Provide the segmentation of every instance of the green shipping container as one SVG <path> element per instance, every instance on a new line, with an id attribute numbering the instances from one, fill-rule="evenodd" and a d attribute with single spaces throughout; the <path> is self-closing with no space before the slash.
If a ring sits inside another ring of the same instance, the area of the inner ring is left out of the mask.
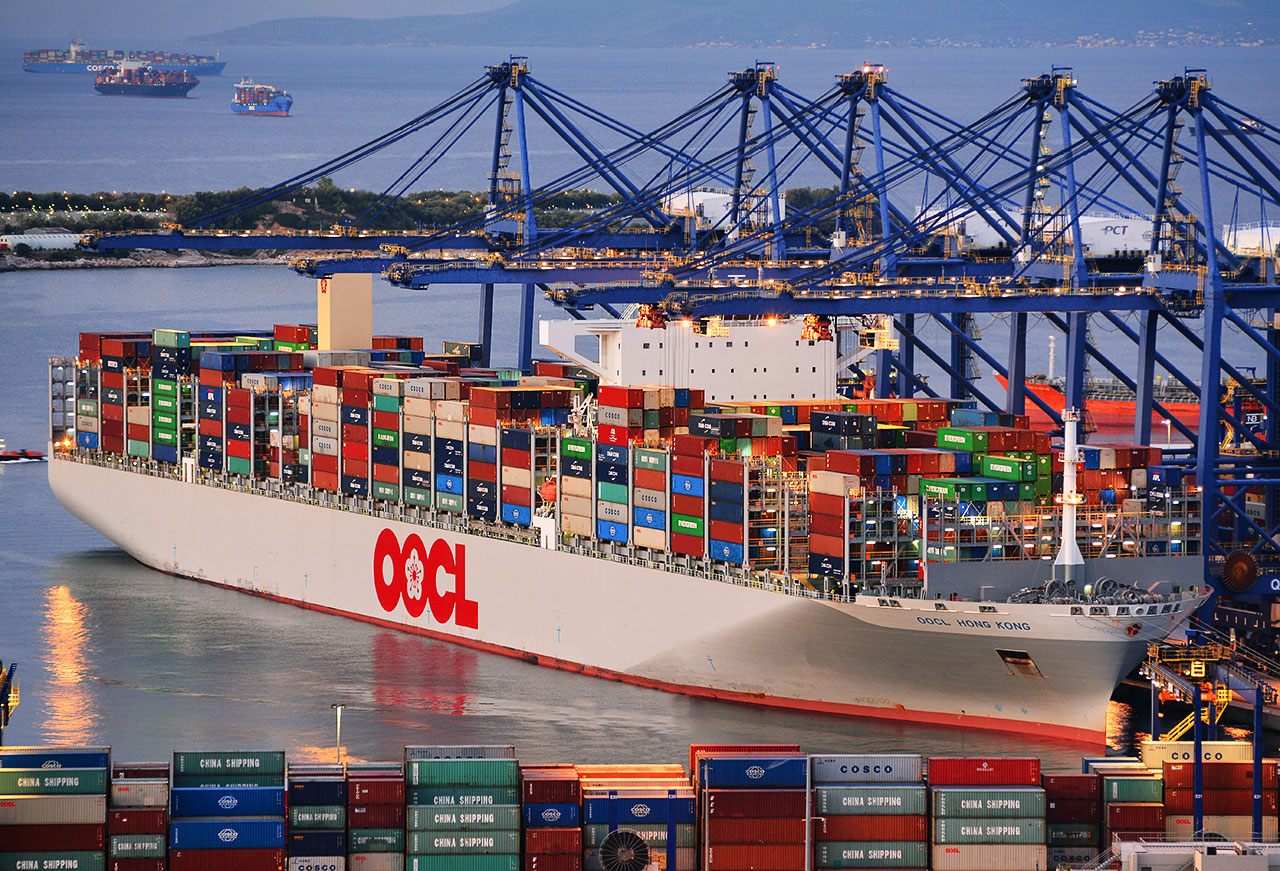
<path id="1" fill-rule="evenodd" d="M 985 818 L 935 817 L 933 821 L 933 841 L 934 845 L 951 844 L 1046 844 L 1046 825 L 1044 819 L 1020 818 Z"/>
<path id="2" fill-rule="evenodd" d="M 376 481 L 372 481 L 372 494 L 374 498 L 386 501 L 398 501 L 399 497 L 399 485 Z"/>
<path id="3" fill-rule="evenodd" d="M 378 428 L 371 429 L 371 438 L 373 446 L 382 447 L 391 447 L 398 450 L 400 446 L 400 437 L 397 431 Z"/>
<path id="4" fill-rule="evenodd" d="M 401 408 L 401 399 L 396 396 L 392 396 L 377 394 L 373 394 L 373 408 L 378 411 L 399 412 Z"/>
<path id="5" fill-rule="evenodd" d="M 153 411 L 164 411 L 175 415 L 179 413 L 179 403 L 176 397 L 169 397 L 158 395 L 153 395 L 151 405 Z"/>
<path id="6" fill-rule="evenodd" d="M 77 415 L 89 417 L 97 417 L 99 413 L 97 400 L 81 399 L 76 402 L 76 411 Z"/>
<path id="7" fill-rule="evenodd" d="M 186 331 L 174 330 L 158 329 L 153 331 L 153 344 L 161 347 L 180 348 L 190 347 L 190 333 Z"/>
<path id="8" fill-rule="evenodd" d="M 158 411 L 152 411 L 152 427 L 172 432 L 176 432 L 178 425 L 178 419 L 173 413 Z"/>
<path id="9" fill-rule="evenodd" d="M 60 871 L 105 871 L 106 863 L 106 852 L 73 851 L 71 852 L 0 852 L 0 871 L 32 871 L 32 869 L 60 869 Z"/>
<path id="10" fill-rule="evenodd" d="M 1036 481 L 1023 481 L 1018 484 L 1019 501 L 1029 501 L 1033 500 L 1036 494 Z"/>
<path id="11" fill-rule="evenodd" d="M 405 849 L 405 833 L 403 829 L 383 828 L 375 829 L 349 829 L 347 839 L 347 848 L 350 853 L 403 853 Z"/>
<path id="12" fill-rule="evenodd" d="M 936 447 L 969 452 L 985 452 L 988 448 L 988 433 L 981 431 L 973 431 L 962 428 L 950 427 L 945 427 L 937 430 Z"/>
<path id="13" fill-rule="evenodd" d="M 815 789 L 815 813 L 822 815 L 921 815 L 927 813 L 927 799 L 925 786 L 882 785 L 877 784 L 853 786 L 820 786 Z"/>
<path id="14" fill-rule="evenodd" d="M 592 444 L 589 440 L 573 437 L 566 437 L 561 439 L 561 454 L 566 457 L 592 460 Z"/>
<path id="15" fill-rule="evenodd" d="M 1049 497 L 1052 493 L 1052 480 L 1050 476 L 1046 475 L 1036 479 L 1033 487 L 1034 497 Z"/>
<path id="16" fill-rule="evenodd" d="M 482 807 L 408 807 L 406 817 L 406 828 L 410 831 L 425 831 L 429 832 L 456 831 L 520 830 L 521 824 L 521 810 L 519 805 L 505 805 Z"/>
<path id="17" fill-rule="evenodd" d="M 1001 456 L 989 455 L 982 458 L 980 466 L 980 473 L 982 477 L 986 477 L 1015 482 L 1035 481 L 1036 477 L 1036 462 Z"/>
<path id="18" fill-rule="evenodd" d="M 225 457 L 226 467 L 227 471 L 233 474 L 250 475 L 253 473 L 253 461 L 246 458 L 230 457 Z"/>
<path id="19" fill-rule="evenodd" d="M 1060 846 L 1097 846 L 1099 842 L 1099 825 L 1086 823 L 1047 823 L 1047 843 L 1049 847 Z"/>
<path id="20" fill-rule="evenodd" d="M 150 444 L 148 441 L 133 439 L 127 439 L 127 453 L 132 456 L 142 457 L 145 458 L 150 456 Z"/>
<path id="21" fill-rule="evenodd" d="M 458 855 L 475 854 L 520 854 L 520 833 L 518 829 L 505 831 L 416 831 L 407 833 L 406 852 L 412 855 L 454 854 Z"/>
<path id="22" fill-rule="evenodd" d="M 177 381 L 168 379 L 154 378 L 151 383 L 152 394 L 158 396 L 164 396 L 176 400 L 178 397 L 178 385 Z"/>
<path id="23" fill-rule="evenodd" d="M 465 498 L 459 494 L 440 492 L 436 492 L 436 504 L 438 509 L 452 513 L 461 513 L 465 507 Z"/>
<path id="24" fill-rule="evenodd" d="M 660 427 L 660 412 L 656 409 L 643 410 L 642 421 L 642 428 L 647 429 L 656 429 Z"/>
<path id="25" fill-rule="evenodd" d="M 598 490 L 598 498 L 601 500 L 624 505 L 628 503 L 628 491 L 626 485 L 607 482 L 598 482 L 597 486 Z"/>
<path id="26" fill-rule="evenodd" d="M 938 498 L 963 501 L 972 501 L 973 485 L 968 479 L 958 478 L 945 479 L 924 478 L 920 479 L 920 495 L 930 498 Z"/>
<path id="27" fill-rule="evenodd" d="M 76 794 L 106 795 L 107 790 L 107 773 L 105 769 L 67 769 L 55 770 L 15 769 L 0 769 L 0 795 L 43 795 Z"/>
<path id="28" fill-rule="evenodd" d="M 930 862 L 927 842 L 884 841 L 852 842 L 819 842 L 815 849 L 815 862 L 818 868 L 844 869 L 849 868 L 889 869 L 894 868 L 926 868 Z"/>
<path id="29" fill-rule="evenodd" d="M 113 859 L 144 858 L 164 858 L 166 854 L 166 839 L 164 834 L 128 834 L 124 835 L 110 835 L 109 840 L 109 852 Z"/>
<path id="30" fill-rule="evenodd" d="M 667 464 L 667 452 L 650 449 L 636 448 L 634 452 L 634 467 L 666 472 Z"/>
<path id="31" fill-rule="evenodd" d="M 1153 777 L 1103 777 L 1103 801 L 1110 803 L 1160 803 L 1164 800 L 1162 779 Z"/>
<path id="32" fill-rule="evenodd" d="M 341 829 L 346 828 L 346 807 L 342 805 L 324 806 L 312 805 L 290 806 L 289 811 L 289 824 L 291 828 L 310 829 Z"/>
<path id="33" fill-rule="evenodd" d="M 704 537 L 704 518 L 674 513 L 671 516 L 671 532 L 699 537 Z"/>
<path id="34" fill-rule="evenodd" d="M 405 503 L 429 508 L 431 504 L 430 490 L 409 486 L 405 486 L 403 489 Z M 450 494 L 441 494 L 444 495 L 452 495 Z"/>
<path id="35" fill-rule="evenodd" d="M 737 453 L 737 444 L 738 440 L 735 438 L 721 438 L 719 441 L 719 453 L 732 455 Z"/>
<path id="36" fill-rule="evenodd" d="M 406 857 L 405 864 L 406 871 L 518 871 L 519 859 L 518 854 L 514 855 L 454 855 L 443 854 L 439 855 L 411 855 Z"/>
<path id="37" fill-rule="evenodd" d="M 210 751 L 206 752 L 174 752 L 172 769 L 174 776 L 232 773 L 240 774 L 269 775 L 283 774 L 285 769 L 285 751 Z"/>
<path id="38" fill-rule="evenodd" d="M 642 828 L 633 823 L 626 827 L 638 835 L 652 848 L 663 848 L 667 846 L 668 831 L 665 825 L 655 826 L 651 828 Z M 608 824 L 589 824 L 582 827 L 584 848 L 598 848 L 609 833 L 610 828 Z M 697 846 L 696 826 L 691 824 L 676 824 L 676 848 L 688 848 Z"/>
<path id="39" fill-rule="evenodd" d="M 463 808 L 476 808 L 519 804 L 520 799 L 518 788 L 494 788 L 463 786 L 452 786 L 440 787 L 427 786 L 423 787 L 409 787 L 407 791 L 407 804 L 411 806 Z"/>
<path id="40" fill-rule="evenodd" d="M 177 433 L 157 426 L 153 426 L 151 432 L 151 440 L 153 444 L 176 446 L 178 443 Z M 246 463 L 250 461 L 245 460 Z"/>
<path id="41" fill-rule="evenodd" d="M 519 784 L 518 763 L 513 759 L 449 759 L 445 760 L 419 760 L 410 762 L 406 774 L 406 781 L 409 786 L 454 785 L 463 785 L 489 787 L 515 787 Z"/>

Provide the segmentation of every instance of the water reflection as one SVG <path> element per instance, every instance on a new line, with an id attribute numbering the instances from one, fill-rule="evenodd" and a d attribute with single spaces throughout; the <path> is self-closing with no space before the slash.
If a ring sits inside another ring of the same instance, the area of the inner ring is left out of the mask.
<path id="1" fill-rule="evenodd" d="M 372 654 L 373 700 L 378 707 L 385 709 L 407 707 L 422 712 L 460 716 L 469 713 L 468 692 L 475 677 L 477 655 L 473 650 L 444 642 L 428 641 L 417 637 L 382 631 L 374 639 Z"/>
<path id="2" fill-rule="evenodd" d="M 46 591 L 44 636 L 46 649 L 46 670 L 49 674 L 48 692 L 44 700 L 46 712 L 44 728 L 47 741 L 70 745 L 85 745 L 94 742 L 99 720 L 91 693 L 86 683 L 88 676 L 89 646 L 88 632 L 85 625 L 88 609 L 72 596 L 67 585 L 52 586 Z"/>

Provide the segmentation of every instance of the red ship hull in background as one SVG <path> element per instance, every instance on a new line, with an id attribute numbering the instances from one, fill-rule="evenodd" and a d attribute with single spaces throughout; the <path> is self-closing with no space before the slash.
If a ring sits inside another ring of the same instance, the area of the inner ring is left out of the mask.
<path id="1" fill-rule="evenodd" d="M 1128 397 L 1116 395 L 1120 390 L 1109 389 L 1113 386 L 1108 381 L 1106 390 L 1085 389 L 1085 423 L 1087 429 L 1102 435 L 1119 435 L 1132 436 L 1136 413 L 1136 402 L 1131 391 L 1127 391 Z M 1181 397 L 1169 388 L 1158 389 L 1156 399 L 1172 417 L 1194 432 L 1199 426 L 1200 404 L 1197 398 L 1187 390 Z M 1026 391 L 1034 394 L 1055 410 L 1064 408 L 1065 397 L 1059 384 L 1040 376 L 1029 376 L 1026 380 Z M 1045 411 L 1033 401 L 1027 400 L 1025 409 L 1032 427 L 1050 429 L 1056 426 Z M 1153 434 L 1165 427 L 1167 437 L 1169 416 L 1153 408 L 1151 415 L 1151 427 Z M 1007 389 L 1007 378 L 996 373 L 996 380 Z M 1186 441 L 1178 432 L 1178 441 Z"/>

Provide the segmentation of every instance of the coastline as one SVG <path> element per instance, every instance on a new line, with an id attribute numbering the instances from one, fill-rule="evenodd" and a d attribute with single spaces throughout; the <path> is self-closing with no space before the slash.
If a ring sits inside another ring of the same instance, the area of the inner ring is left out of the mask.
<path id="1" fill-rule="evenodd" d="M 305 256 L 305 252 L 294 252 L 288 255 L 274 255 L 259 253 L 251 257 L 230 257 L 208 254 L 188 249 L 174 252 L 154 252 L 140 253 L 122 258 L 106 258 L 88 257 L 65 261 L 55 261 L 20 257 L 12 254 L 0 255 L 0 272 L 47 270 L 156 268 L 197 268 L 231 266 L 286 265 L 296 256 Z"/>

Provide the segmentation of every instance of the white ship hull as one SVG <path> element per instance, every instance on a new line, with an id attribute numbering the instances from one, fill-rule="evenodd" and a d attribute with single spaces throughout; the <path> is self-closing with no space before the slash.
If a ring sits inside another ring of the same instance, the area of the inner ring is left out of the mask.
<path id="1" fill-rule="evenodd" d="M 1067 605 L 984 605 L 948 601 L 943 612 L 932 601 L 859 598 L 854 602 L 827 601 L 538 547 L 329 507 L 89 464 L 55 455 L 49 464 L 50 488 L 68 510 L 145 565 L 165 572 L 367 622 L 449 640 L 547 665 L 676 692 L 753 703 L 925 723 L 1022 732 L 1076 741 L 1105 742 L 1107 704 L 1118 682 L 1142 660 L 1147 642 L 1166 637 L 1199 602 L 1183 601 L 1153 617 L 1146 606 L 1120 617 L 1114 607 L 1073 615 Z M 1031 675 L 1016 673 L 998 651 L 1025 654 L 1034 664 Z"/>

